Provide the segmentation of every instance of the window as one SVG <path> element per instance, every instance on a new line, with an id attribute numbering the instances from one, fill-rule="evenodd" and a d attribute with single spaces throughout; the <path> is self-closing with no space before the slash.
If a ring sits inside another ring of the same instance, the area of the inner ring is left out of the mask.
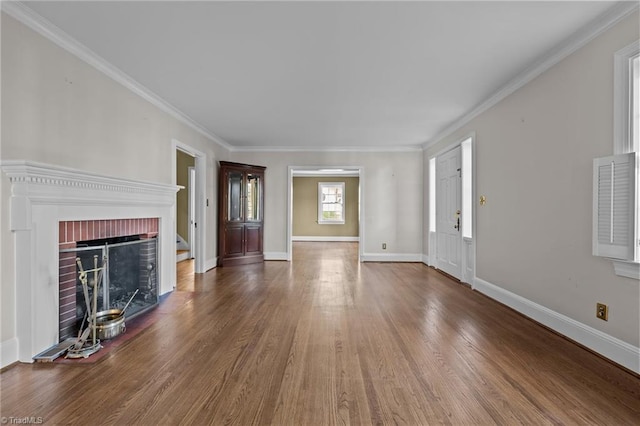
<path id="1" fill-rule="evenodd" d="M 318 182 L 318 224 L 344 224 L 344 202 L 345 182 Z"/>
<path id="2" fill-rule="evenodd" d="M 632 60 L 632 78 L 631 83 L 632 87 L 631 114 L 632 119 L 631 130 L 631 150 L 634 152 L 640 152 L 640 55 L 636 55 Z"/>
<path id="3" fill-rule="evenodd" d="M 614 156 L 594 159 L 594 172 L 593 241 L 593 255 L 612 258 L 616 274 L 640 280 L 640 191 L 640 130 L 640 40 L 620 50 L 614 55 Z"/>
<path id="4" fill-rule="evenodd" d="M 622 154 L 640 151 L 640 134 L 639 130 L 640 120 L 640 40 L 616 52 L 614 59 L 614 72 L 615 76 L 614 87 L 614 154 Z"/>
<path id="5" fill-rule="evenodd" d="M 462 234 L 464 238 L 472 239 L 473 230 L 472 227 L 473 205 L 472 182 L 472 138 L 470 137 L 461 142 L 462 154 L 461 160 L 462 166 Z"/>

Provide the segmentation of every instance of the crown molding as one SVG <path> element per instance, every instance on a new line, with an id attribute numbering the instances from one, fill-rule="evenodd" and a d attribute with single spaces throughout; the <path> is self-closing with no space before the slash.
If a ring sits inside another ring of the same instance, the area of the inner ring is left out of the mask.
<path id="1" fill-rule="evenodd" d="M 521 73 L 483 102 L 442 130 L 434 137 L 422 145 L 423 149 L 428 149 L 461 128 L 472 120 L 498 103 L 585 45 L 615 25 L 629 15 L 639 9 L 640 5 L 638 1 L 620 1 L 598 17 L 580 29 L 567 39 L 560 43 L 545 55 L 534 62 Z"/>
<path id="2" fill-rule="evenodd" d="M 239 147 L 230 144 L 206 128 L 119 69 L 21 2 L 12 0 L 1 0 L 0 5 L 2 11 L 43 36 L 104 74 L 166 113 L 230 152 L 413 152 L 427 149 L 462 127 L 473 119 L 499 102 L 580 48 L 639 8 L 638 2 L 628 1 L 621 1 L 553 49 L 546 55 L 534 63 L 486 100 L 469 112 L 461 117 L 422 145 L 389 147 L 266 147 L 259 146 Z"/>
<path id="3" fill-rule="evenodd" d="M 380 147 L 372 146 L 353 146 L 339 147 L 335 146 L 319 147 L 314 146 L 308 147 L 293 147 L 289 146 L 271 147 L 254 146 L 244 147 L 233 147 L 230 151 L 235 152 L 307 152 L 311 153 L 316 152 L 351 152 L 374 153 L 397 152 L 419 152 L 423 150 L 422 145 L 403 145 L 401 146 L 384 146 Z"/>
<path id="4" fill-rule="evenodd" d="M 233 150 L 232 146 L 223 139 L 211 132 L 187 115 L 135 80 L 65 32 L 21 2 L 10 0 L 0 1 L 1 10 L 20 22 L 107 76 L 150 103 L 156 107 L 227 150 Z"/>
<path id="5" fill-rule="evenodd" d="M 423 150 L 421 145 L 392 147 L 265 147 L 260 146 L 240 147 L 232 145 L 203 126 L 119 69 L 30 8 L 21 1 L 7 0 L 0 0 L 1 10 L 83 61 L 112 79 L 158 108 L 230 152 L 411 152 Z"/>

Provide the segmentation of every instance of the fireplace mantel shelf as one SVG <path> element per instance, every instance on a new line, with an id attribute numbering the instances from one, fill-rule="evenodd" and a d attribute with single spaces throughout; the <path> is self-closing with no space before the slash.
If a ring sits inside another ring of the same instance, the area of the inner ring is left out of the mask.
<path id="1" fill-rule="evenodd" d="M 46 186 L 85 189 L 92 191 L 105 191 L 144 194 L 153 193 L 174 195 L 180 188 L 179 186 L 111 177 L 65 167 L 41 163 L 21 160 L 5 160 L 0 163 L 0 167 L 9 178 L 12 184 L 32 184 Z"/>

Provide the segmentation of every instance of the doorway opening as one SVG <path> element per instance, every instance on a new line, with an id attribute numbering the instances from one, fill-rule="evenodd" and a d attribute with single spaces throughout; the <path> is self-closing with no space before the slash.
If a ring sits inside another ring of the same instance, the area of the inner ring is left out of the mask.
<path id="1" fill-rule="evenodd" d="M 207 159 L 205 154 L 176 140 L 173 140 L 173 183 L 182 187 L 176 195 L 176 206 L 174 227 L 176 231 L 176 241 L 177 261 L 179 257 L 178 250 L 184 250 L 181 254 L 183 259 L 194 258 L 194 273 L 202 273 L 206 271 L 204 246 L 206 227 L 206 208 L 209 202 L 206 198 L 205 181 Z"/>
<path id="2" fill-rule="evenodd" d="M 288 184 L 288 207 L 287 211 L 288 233 L 286 259 L 291 261 L 293 256 L 293 242 L 347 242 L 358 245 L 358 256 L 361 260 L 364 245 L 363 202 L 363 167 L 312 167 L 306 166 L 302 167 L 290 166 Z"/>

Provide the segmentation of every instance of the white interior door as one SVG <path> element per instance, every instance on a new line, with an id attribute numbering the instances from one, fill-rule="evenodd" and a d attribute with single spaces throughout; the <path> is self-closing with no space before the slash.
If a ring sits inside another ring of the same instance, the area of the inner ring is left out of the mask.
<path id="1" fill-rule="evenodd" d="M 462 269 L 461 198 L 462 189 L 461 184 L 461 149 L 459 146 L 437 157 L 436 174 L 436 226 L 437 248 L 437 268 L 458 279 L 462 279 Z"/>

